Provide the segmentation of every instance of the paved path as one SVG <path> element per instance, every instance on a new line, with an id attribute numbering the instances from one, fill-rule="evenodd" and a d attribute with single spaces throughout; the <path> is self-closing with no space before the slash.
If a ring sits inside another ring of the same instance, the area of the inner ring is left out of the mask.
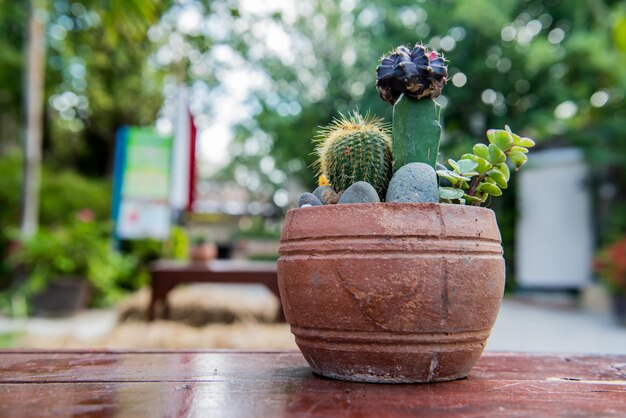
<path id="1" fill-rule="evenodd" d="M 509 300 L 505 300 L 502 306 L 497 320 L 485 350 L 504 351 L 582 353 L 626 354 L 626 327 L 620 327 L 611 316 L 590 313 L 574 309 L 561 309 L 536 306 Z"/>

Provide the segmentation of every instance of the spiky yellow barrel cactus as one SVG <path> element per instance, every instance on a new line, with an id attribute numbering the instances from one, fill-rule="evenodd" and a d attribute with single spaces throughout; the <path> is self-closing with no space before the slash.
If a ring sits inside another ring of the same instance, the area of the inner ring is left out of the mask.
<path id="1" fill-rule="evenodd" d="M 321 130 L 316 140 L 317 167 L 319 174 L 326 177 L 337 192 L 341 192 L 357 181 L 366 181 L 374 187 L 383 198 L 391 176 L 392 162 L 392 153 L 391 138 L 388 125 L 379 118 L 360 115 L 357 111 L 347 116 L 342 115 L 327 127 Z"/>

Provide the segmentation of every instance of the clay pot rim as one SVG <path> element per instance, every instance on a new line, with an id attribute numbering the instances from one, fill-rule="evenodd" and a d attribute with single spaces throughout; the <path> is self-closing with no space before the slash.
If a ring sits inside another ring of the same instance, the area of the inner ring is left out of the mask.
<path id="1" fill-rule="evenodd" d="M 416 209 L 429 207 L 433 208 L 445 206 L 447 210 L 458 210 L 482 212 L 485 214 L 490 213 L 495 213 L 492 209 L 484 207 L 478 206 L 447 203 L 412 203 L 390 202 L 378 202 L 374 203 L 361 203 L 339 204 L 334 204 L 315 206 L 311 206 L 300 208 L 290 208 L 287 213 L 294 211 L 318 211 L 322 212 L 326 210 L 336 210 L 330 208 L 337 208 L 345 205 L 346 207 L 362 209 L 366 211 L 371 208 L 384 206 L 389 208 L 412 207 Z"/>

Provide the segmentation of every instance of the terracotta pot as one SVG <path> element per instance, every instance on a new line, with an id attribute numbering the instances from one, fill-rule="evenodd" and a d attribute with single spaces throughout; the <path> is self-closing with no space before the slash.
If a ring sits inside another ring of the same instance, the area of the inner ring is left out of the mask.
<path id="1" fill-rule="evenodd" d="M 331 205 L 293 209 L 287 213 L 281 239 L 278 279 L 283 309 L 299 347 L 314 372 L 328 377 L 355 381 L 400 383 L 445 381 L 466 377 L 481 354 L 496 318 L 503 294 L 505 274 L 500 235 L 494 214 L 490 209 L 458 205 L 434 204 L 378 203 L 373 204 Z"/>
<path id="2" fill-rule="evenodd" d="M 191 247 L 190 256 L 191 261 L 198 262 L 206 262 L 211 261 L 217 257 L 217 247 L 215 243 L 211 242 L 212 243 L 205 243 Z"/>

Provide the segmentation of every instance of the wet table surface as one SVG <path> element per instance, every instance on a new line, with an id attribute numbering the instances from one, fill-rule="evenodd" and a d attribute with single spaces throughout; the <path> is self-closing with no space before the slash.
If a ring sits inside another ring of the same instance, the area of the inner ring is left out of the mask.
<path id="1" fill-rule="evenodd" d="M 487 353 L 482 356 L 469 378 L 448 383 L 397 385 L 355 383 L 332 380 L 313 375 L 299 352 L 179 351 L 0 351 L 0 416 L 19 417 L 44 416 L 63 417 L 77 416 L 164 417 L 190 416 L 207 417 L 356 417 L 416 416 L 467 417 L 626 416 L 626 356 L 535 355 L 508 353 Z"/>

